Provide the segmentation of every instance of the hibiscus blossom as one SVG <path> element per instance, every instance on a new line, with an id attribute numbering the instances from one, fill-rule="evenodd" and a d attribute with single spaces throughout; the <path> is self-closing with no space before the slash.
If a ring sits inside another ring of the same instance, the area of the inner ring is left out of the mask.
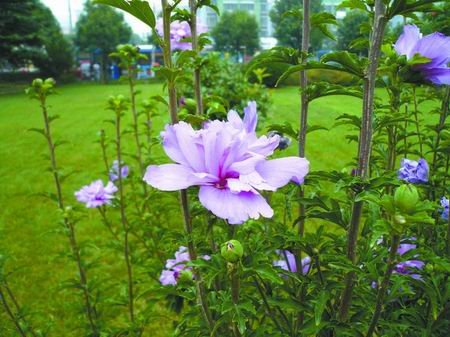
<path id="1" fill-rule="evenodd" d="M 162 135 L 164 151 L 175 163 L 148 167 L 144 179 L 149 185 L 164 191 L 173 191 L 187 188 L 195 185 L 200 186 L 199 199 L 202 205 L 218 217 L 225 219 L 231 224 L 241 224 L 250 218 L 257 219 L 261 216 L 269 218 L 273 216 L 273 211 L 265 199 L 259 192 L 263 190 L 274 191 L 292 181 L 298 184 L 302 183 L 309 169 L 309 163 L 305 158 L 291 157 L 270 160 L 266 159 L 279 146 L 280 137 L 276 135 L 271 137 L 264 136 L 258 137 L 255 132 L 257 123 L 256 103 L 251 101 L 244 111 L 244 119 L 241 119 L 237 112 L 232 110 L 228 114 L 228 121 L 211 121 L 206 123 L 202 129 L 194 130 L 191 125 L 181 122 L 174 125 L 167 125 Z"/>
<path id="2" fill-rule="evenodd" d="M 186 42 L 185 40 L 191 38 L 191 31 L 189 23 L 185 21 L 173 21 L 170 26 L 170 30 L 171 50 L 189 50 L 193 48 L 190 42 Z M 156 29 L 159 34 L 162 38 L 164 33 L 163 22 L 163 18 L 159 18 L 156 24 Z M 207 32 L 206 26 L 205 26 L 197 22 L 197 35 Z"/>
<path id="3" fill-rule="evenodd" d="M 117 188 L 110 180 L 105 187 L 101 180 L 96 180 L 90 184 L 82 187 L 79 191 L 75 192 L 76 199 L 80 202 L 85 204 L 87 208 L 94 208 L 102 206 L 111 204 L 115 192 L 117 192 Z"/>
<path id="4" fill-rule="evenodd" d="M 450 85 L 450 68 L 447 66 L 450 61 L 450 38 L 441 33 L 437 32 L 427 35 L 423 37 L 418 27 L 414 25 L 405 25 L 403 32 L 395 44 L 394 47 L 398 55 L 404 55 L 410 60 L 414 55 L 418 54 L 431 60 L 423 64 L 415 65 L 414 69 L 418 71 L 428 80 L 439 85 L 445 84 Z"/>

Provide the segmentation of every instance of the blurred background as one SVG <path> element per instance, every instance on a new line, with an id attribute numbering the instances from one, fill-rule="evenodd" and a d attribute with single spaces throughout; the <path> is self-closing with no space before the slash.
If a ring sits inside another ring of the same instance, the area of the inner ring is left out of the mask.
<path id="1" fill-rule="evenodd" d="M 148 55 L 148 60 L 141 62 L 138 79 L 147 79 L 155 76 L 152 68 L 160 64 L 162 58 L 160 49 L 154 44 L 150 29 L 146 25 L 127 14 L 120 13 L 107 6 L 96 5 L 84 0 L 9 0 L 0 2 L 0 82 L 27 82 L 38 75 L 56 77 L 60 83 L 79 80 L 103 82 L 119 79 L 121 70 L 108 58 L 108 54 L 115 50 L 118 44 L 131 43 L 139 46 L 142 53 Z M 245 63 L 262 51 L 280 45 L 298 48 L 301 36 L 299 17 L 295 15 L 301 3 L 295 0 L 213 0 L 222 15 L 220 16 L 210 8 L 204 7 L 199 12 L 199 22 L 210 34 L 214 42 L 205 52 L 214 50 L 236 62 Z M 340 28 L 329 26 L 331 34 L 338 36 L 336 40 L 327 39 L 323 32 L 317 29 L 313 30 L 311 50 L 317 58 L 331 49 L 348 49 L 350 42 L 360 34 L 358 27 L 360 23 L 367 20 L 363 12 L 348 13 L 338 8 L 341 0 L 317 0 L 312 3 L 312 12 L 330 12 L 341 22 L 348 21 Z M 148 0 L 156 14 L 160 15 L 160 0 Z M 187 8 L 189 2 L 185 0 L 181 5 Z M 293 15 L 283 15 L 290 10 Z"/>

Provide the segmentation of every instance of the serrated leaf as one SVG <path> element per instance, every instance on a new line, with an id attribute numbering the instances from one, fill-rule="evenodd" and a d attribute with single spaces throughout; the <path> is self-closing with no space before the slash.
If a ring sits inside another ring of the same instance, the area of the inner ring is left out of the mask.
<path id="1" fill-rule="evenodd" d="M 111 6 L 122 10 L 130 14 L 154 29 L 156 24 L 155 16 L 148 2 L 141 0 L 94 0 L 93 2 L 97 4 L 102 4 Z"/>

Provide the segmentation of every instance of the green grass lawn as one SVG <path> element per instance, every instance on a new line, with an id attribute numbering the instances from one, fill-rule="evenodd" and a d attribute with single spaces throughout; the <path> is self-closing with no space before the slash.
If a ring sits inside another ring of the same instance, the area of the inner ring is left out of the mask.
<path id="1" fill-rule="evenodd" d="M 47 145 L 41 136 L 27 129 L 42 127 L 42 117 L 37 102 L 29 99 L 24 94 L 0 95 L 0 172 L 2 192 L 0 196 L 0 249 L 11 256 L 7 268 L 15 271 L 9 279 L 20 300 L 34 310 L 44 312 L 54 317 L 57 331 L 66 331 L 71 328 L 64 309 L 75 298 L 70 291 L 59 291 L 58 286 L 62 280 L 76 276 L 74 266 L 66 265 L 67 258 L 57 256 L 66 248 L 66 238 L 56 231 L 59 227 L 56 221 L 56 210 L 52 203 L 37 194 L 54 189 L 52 178 L 46 170 L 48 163 L 43 154 L 47 154 Z M 95 143 L 98 131 L 104 127 L 108 136 L 113 136 L 112 125 L 103 121 L 113 117 L 113 113 L 105 109 L 107 96 L 114 94 L 127 94 L 128 87 L 121 85 L 76 84 L 58 88 L 58 94 L 49 98 L 50 112 L 62 117 L 52 124 L 55 139 L 64 139 L 69 143 L 57 150 L 57 157 L 60 167 L 78 172 L 67 180 L 63 188 L 68 204 L 75 203 L 73 192 L 85 184 L 97 178 L 104 171 L 99 144 Z M 349 144 L 345 138 L 346 130 L 342 127 L 328 131 L 317 131 L 308 135 L 307 158 L 311 161 L 311 170 L 334 169 L 342 170 L 356 153 L 356 144 Z M 356 114 L 361 111 L 361 100 L 343 95 L 316 100 L 310 104 L 310 124 L 331 127 L 337 116 L 343 113 Z M 274 103 L 265 123 L 282 123 L 286 120 L 297 124 L 299 112 L 298 88 L 285 87 L 271 91 Z M 101 241 L 103 230 L 98 221 L 97 213 L 90 212 L 87 218 L 80 222 L 77 229 L 81 237 Z M 162 93 L 162 86 L 157 83 L 139 86 L 142 91 L 141 98 Z M 154 124 L 155 132 L 159 132 L 168 120 L 168 114 L 161 113 L 163 117 L 156 118 Z M 0 313 L 0 336 L 5 318 Z M 295 144 L 285 154 L 296 154 Z M 126 135 L 128 144 L 132 145 L 132 135 Z M 129 114 L 126 118 L 128 124 L 131 120 Z"/>

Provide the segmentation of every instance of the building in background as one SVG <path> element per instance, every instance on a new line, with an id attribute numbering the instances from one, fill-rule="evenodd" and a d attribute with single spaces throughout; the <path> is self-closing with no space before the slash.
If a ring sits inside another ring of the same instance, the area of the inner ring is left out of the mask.
<path id="1" fill-rule="evenodd" d="M 213 4 L 217 6 L 220 13 L 239 10 L 249 12 L 254 15 L 258 23 L 259 29 L 259 34 L 260 38 L 270 38 L 273 34 L 273 29 L 269 14 L 272 7 L 273 0 L 212 0 Z M 212 30 L 219 20 L 219 17 L 215 11 L 210 8 L 205 7 L 200 10 L 199 15 L 201 22 L 207 26 L 208 30 Z"/>

